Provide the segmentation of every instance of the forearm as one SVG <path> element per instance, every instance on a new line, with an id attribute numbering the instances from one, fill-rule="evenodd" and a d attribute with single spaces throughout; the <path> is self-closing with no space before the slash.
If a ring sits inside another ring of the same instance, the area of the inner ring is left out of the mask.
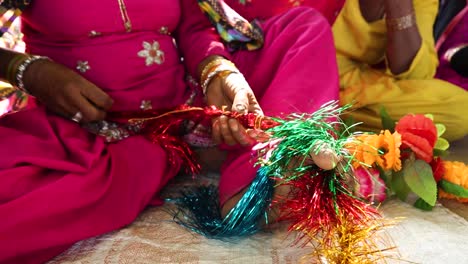
<path id="1" fill-rule="evenodd" d="M 14 77 L 13 75 L 15 70 L 15 61 L 20 62 L 23 57 L 26 58 L 26 55 L 21 55 L 23 54 L 19 53 L 6 49 L 0 48 L 0 80 L 11 82 Z"/>
<path id="2" fill-rule="evenodd" d="M 414 16 L 413 0 L 385 0 L 384 4 L 385 8 L 387 24 L 387 44 L 386 53 L 388 65 L 393 74 L 399 74 L 404 72 L 409 69 L 413 60 L 420 48 L 422 43 L 422 39 Z M 408 23 L 401 23 L 402 27 L 400 28 L 391 25 L 391 24 L 395 25 L 395 22 L 413 14 L 413 16 Z"/>
<path id="3" fill-rule="evenodd" d="M 385 11 L 383 1 L 385 0 L 359 0 L 359 5 L 362 17 L 369 23 L 371 23 L 381 19 L 384 15 Z"/>

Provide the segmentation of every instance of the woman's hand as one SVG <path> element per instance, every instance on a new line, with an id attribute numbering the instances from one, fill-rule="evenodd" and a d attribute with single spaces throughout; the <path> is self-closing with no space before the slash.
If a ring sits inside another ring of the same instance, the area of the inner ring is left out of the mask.
<path id="1" fill-rule="evenodd" d="M 41 102 L 45 104 L 50 109 L 60 115 L 78 122 L 88 122 L 101 120 L 105 118 L 106 112 L 112 106 L 113 101 L 106 93 L 84 78 L 66 67 L 48 60 L 40 60 L 31 64 L 26 70 L 24 76 L 24 83 L 27 90 Z"/>
<path id="2" fill-rule="evenodd" d="M 242 74 L 238 73 L 231 73 L 226 76 L 221 74 L 215 77 L 209 84 L 206 90 L 207 101 L 208 105 L 214 105 L 220 108 L 226 107 L 226 110 L 235 111 L 241 113 L 246 113 L 250 112 L 259 115 L 264 115 L 257 100 L 252 90 Z M 223 142 L 229 145 L 241 144 L 245 146 L 253 144 L 256 141 L 247 133 L 245 128 L 235 119 L 230 119 L 226 116 L 222 116 L 213 120 L 213 125 L 212 130 L 213 140 L 217 143 Z"/>

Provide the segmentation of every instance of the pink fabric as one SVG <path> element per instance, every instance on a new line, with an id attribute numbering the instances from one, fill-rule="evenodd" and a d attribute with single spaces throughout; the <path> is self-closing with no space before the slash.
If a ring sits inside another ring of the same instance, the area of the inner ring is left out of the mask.
<path id="1" fill-rule="evenodd" d="M 0 217 L 0 263 L 40 263 L 61 252 L 74 242 L 120 228 L 130 223 L 151 201 L 161 204 L 161 200 L 153 199 L 159 191 L 179 170 L 180 161 L 169 167 L 165 154 L 160 147 L 138 136 L 108 145 L 102 139 L 88 133 L 71 121 L 58 117 L 39 106 L 38 107 L 0 119 Z M 154 107 L 171 107 L 185 102 L 189 92 L 184 81 L 185 72 L 172 37 L 159 31 L 165 27 L 172 33 L 180 23 L 182 29 L 184 21 L 180 21 L 180 2 L 171 0 L 153 1 L 146 0 L 126 1 L 127 10 L 133 25 L 133 33 L 125 33 L 117 0 L 93 1 L 36 0 L 29 10 L 24 13 L 23 28 L 28 52 L 47 56 L 75 70 L 79 61 L 87 62 L 91 68 L 82 75 L 111 95 L 114 100 L 113 111 L 140 109 L 142 100 L 150 100 Z M 146 66 L 145 59 L 137 55 L 143 48 L 143 42 L 152 43 L 159 42 L 159 49 L 164 52 L 163 63 Z M 180 33 L 189 36 L 196 34 L 200 42 L 190 44 L 193 50 L 208 50 L 205 46 L 215 35 L 210 32 L 195 32 L 187 31 Z M 101 36 L 89 37 L 91 31 L 99 32 Z M 218 45 L 218 52 L 223 53 L 222 45 Z"/>
<path id="2" fill-rule="evenodd" d="M 257 51 L 240 51 L 232 54 L 232 60 L 244 75 L 254 91 L 266 115 L 273 116 L 282 116 L 294 112 L 314 112 L 323 104 L 332 100 L 338 100 L 338 71 L 332 34 L 327 21 L 315 10 L 303 7 L 298 7 L 268 20 L 262 25 L 266 34 L 264 47 Z M 228 155 L 228 160 L 223 167 L 220 184 L 220 202 L 224 203 L 227 199 L 248 185 L 257 173 L 252 164 L 252 154 L 247 150 L 239 150 Z"/>
<path id="3" fill-rule="evenodd" d="M 448 26 L 452 30 L 447 34 L 443 34 L 444 41 L 441 43 L 439 43 L 440 49 L 439 47 L 438 52 L 440 63 L 437 72 L 436 76 L 437 78 L 445 80 L 461 87 L 468 91 L 468 78 L 459 75 L 456 71 L 452 69 L 449 62 L 445 58 L 445 54 L 449 49 L 454 48 L 463 44 L 468 44 L 468 5 L 459 15 L 456 19 L 456 24 Z"/>
<path id="4" fill-rule="evenodd" d="M 0 263 L 41 263 L 59 253 L 75 242 L 125 226 L 133 220 L 155 198 L 160 190 L 179 170 L 180 164 L 169 166 L 163 149 L 138 136 L 107 145 L 103 139 L 90 134 L 71 121 L 55 116 L 40 106 L 0 119 L 0 217 Z M 133 33 L 125 33 L 117 0 L 83 1 L 37 0 L 24 17 L 24 29 L 28 52 L 48 56 L 74 70 L 79 61 L 87 61 L 90 67 L 83 75 L 110 94 L 115 100 L 113 111 L 140 109 L 141 100 L 150 100 L 154 107 L 174 106 L 183 102 L 187 97 L 187 89 L 183 81 L 184 70 L 171 37 L 158 31 L 165 25 L 172 32 L 179 23 L 180 48 L 193 73 L 197 62 L 207 55 L 226 54 L 216 37 L 198 9 L 193 10 L 192 0 L 182 0 L 187 20 L 180 21 L 179 2 L 171 0 L 154 1 L 144 0 L 126 1 L 128 13 L 133 23 Z M 265 22 L 266 41 L 264 49 L 254 52 L 239 52 L 232 55 L 234 61 L 250 82 L 267 114 L 278 115 L 291 112 L 312 112 L 323 103 L 338 98 L 338 77 L 331 32 L 327 23 L 317 12 L 310 9 L 294 9 L 282 16 L 273 18 Z M 228 161 L 224 164 L 220 186 L 221 200 L 225 200 L 249 184 L 257 170 L 251 165 L 250 149 L 239 149 L 230 153 Z M 164 52 L 164 63 L 145 66 L 145 59 L 136 55 L 143 47 L 143 42 L 154 43 L 159 42 L 159 49 Z M 201 21 L 196 30 L 188 26 L 194 21 Z M 92 38 L 87 35 L 93 30 L 103 34 Z"/>
<path id="5" fill-rule="evenodd" d="M 265 20 L 282 13 L 294 7 L 301 6 L 307 6 L 318 10 L 332 25 L 335 20 L 344 3 L 345 0 L 247 0 L 245 4 L 241 4 L 239 0 L 225 0 L 226 3 L 244 17 L 250 21 L 256 19 Z"/>

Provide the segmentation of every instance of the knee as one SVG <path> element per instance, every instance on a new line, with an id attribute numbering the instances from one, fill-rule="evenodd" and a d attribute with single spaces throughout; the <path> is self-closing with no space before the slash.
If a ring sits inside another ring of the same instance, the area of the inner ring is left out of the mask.
<path id="1" fill-rule="evenodd" d="M 446 129 L 446 132 L 441 136 L 444 138 L 448 140 L 449 141 L 455 141 L 463 138 L 467 136 L 468 134 L 468 115 L 465 115 L 461 113 L 453 113 L 453 117 L 441 123 L 445 125 Z M 437 122 L 437 116 L 435 121 Z"/>
<path id="2" fill-rule="evenodd" d="M 269 20 L 264 26 L 267 35 L 272 32 L 276 35 L 278 31 L 283 32 L 293 39 L 303 36 L 311 36 L 315 38 L 322 35 L 329 35 L 330 40 L 332 41 L 332 33 L 330 24 L 322 14 L 316 10 L 310 7 L 295 7 Z"/>

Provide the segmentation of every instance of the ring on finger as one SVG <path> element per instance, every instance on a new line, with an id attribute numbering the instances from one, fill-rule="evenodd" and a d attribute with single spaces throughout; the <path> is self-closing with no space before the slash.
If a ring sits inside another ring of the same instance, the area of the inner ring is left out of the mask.
<path id="1" fill-rule="evenodd" d="M 83 114 L 79 111 L 70 119 L 73 121 L 79 123 L 83 118 Z"/>
<path id="2" fill-rule="evenodd" d="M 246 110 L 246 106 L 243 104 L 241 104 L 239 103 L 235 105 L 236 111 L 240 112 L 244 112 Z"/>

